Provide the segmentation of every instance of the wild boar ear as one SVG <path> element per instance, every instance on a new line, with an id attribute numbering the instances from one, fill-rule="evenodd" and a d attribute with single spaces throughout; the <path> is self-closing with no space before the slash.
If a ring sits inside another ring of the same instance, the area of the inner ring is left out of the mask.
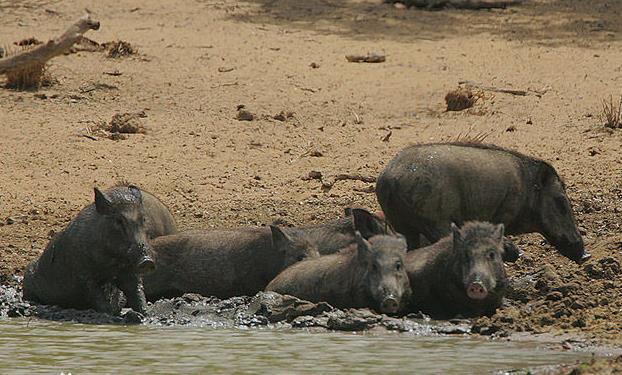
<path id="1" fill-rule="evenodd" d="M 293 242 L 292 238 L 287 234 L 280 228 L 278 226 L 270 225 L 272 240 L 273 248 L 279 250 L 283 250 L 285 247 Z"/>
<path id="2" fill-rule="evenodd" d="M 95 198 L 95 204 L 96 210 L 99 214 L 104 215 L 109 215 L 113 213 L 114 209 L 112 203 L 107 195 L 96 187 L 94 188 Z"/>
<path id="3" fill-rule="evenodd" d="M 500 224 L 495 227 L 494 235 L 496 239 L 497 238 L 499 242 L 503 242 L 504 240 L 504 224 Z"/>
<path id="4" fill-rule="evenodd" d="M 129 185 L 128 188 L 129 192 L 141 202 L 142 202 L 142 194 L 139 188 L 133 185 Z"/>
<path id="5" fill-rule="evenodd" d="M 460 231 L 460 230 L 456 224 L 452 222 L 450 226 L 452 234 L 454 246 L 454 248 L 458 247 L 455 245 L 461 245 L 462 243 L 462 237 Z"/>
<path id="6" fill-rule="evenodd" d="M 368 211 L 364 209 L 358 208 L 351 209 L 352 220 L 353 226 L 355 230 L 360 232 L 363 238 L 368 239 L 376 235 L 391 234 L 395 234 L 387 225 L 386 229 L 384 223 L 381 222 L 379 218 L 372 214 Z"/>
<path id="7" fill-rule="evenodd" d="M 355 235 L 357 246 L 358 252 L 358 256 L 362 259 L 366 259 L 369 254 L 371 251 L 371 246 L 367 240 L 363 237 L 359 231 L 355 231 Z"/>
<path id="8" fill-rule="evenodd" d="M 406 254 L 408 250 L 408 247 L 406 238 L 402 234 L 396 233 L 395 232 L 395 236 L 403 243 L 404 254 Z"/>
<path id="9" fill-rule="evenodd" d="M 550 185 L 554 180 L 557 176 L 552 166 L 544 161 L 540 163 L 540 168 L 539 168 L 537 184 L 540 189 Z"/>

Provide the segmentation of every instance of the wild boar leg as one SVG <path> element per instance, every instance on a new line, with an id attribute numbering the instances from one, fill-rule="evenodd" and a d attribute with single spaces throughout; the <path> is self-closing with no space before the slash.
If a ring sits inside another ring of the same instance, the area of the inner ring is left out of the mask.
<path id="1" fill-rule="evenodd" d="M 131 308 L 135 311 L 145 315 L 146 311 L 146 300 L 142 281 L 139 275 L 133 274 L 126 274 L 119 277 L 117 281 L 117 285 L 125 295 L 127 302 L 127 306 Z"/>
<path id="2" fill-rule="evenodd" d="M 111 291 L 106 288 L 115 288 L 110 285 L 105 285 L 98 284 L 91 280 L 85 283 L 87 289 L 90 297 L 92 301 L 92 305 L 95 306 L 95 310 L 99 312 L 115 315 L 120 312 L 120 305 L 118 301 L 117 295 L 111 295 Z"/>

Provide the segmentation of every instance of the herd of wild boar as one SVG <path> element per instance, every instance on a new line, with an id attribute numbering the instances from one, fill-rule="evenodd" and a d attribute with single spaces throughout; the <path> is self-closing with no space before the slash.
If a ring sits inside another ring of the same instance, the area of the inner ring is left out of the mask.
<path id="1" fill-rule="evenodd" d="M 166 206 L 151 194 L 131 185 L 117 186 L 105 191 L 95 188 L 95 202 L 81 210 L 65 229 L 54 237 L 40 257 L 27 266 L 23 283 L 24 298 L 39 303 L 118 314 L 124 306 L 145 314 L 148 301 L 194 293 L 221 298 L 254 294 L 265 289 L 315 302 L 323 301 L 340 308 L 369 307 L 387 315 L 421 311 L 436 318 L 466 317 L 491 314 L 501 305 L 508 283 L 503 262 L 516 261 L 521 251 L 504 235 L 539 232 L 563 255 L 577 262 L 589 257 L 584 248 L 562 180 L 551 165 L 541 160 L 492 145 L 465 142 L 413 145 L 401 151 L 384 169 L 377 180 L 376 193 L 383 214 L 373 214 L 361 208 L 347 208 L 345 217 L 320 225 L 297 227 L 261 227 L 178 231 L 174 219 Z"/>

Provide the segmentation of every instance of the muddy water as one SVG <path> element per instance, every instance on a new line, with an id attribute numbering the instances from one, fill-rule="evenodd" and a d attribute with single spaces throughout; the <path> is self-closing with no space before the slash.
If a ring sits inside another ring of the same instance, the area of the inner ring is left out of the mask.
<path id="1" fill-rule="evenodd" d="M 220 329 L 193 327 L 105 326 L 18 320 L 0 320 L 0 373 L 138 373 L 183 373 L 196 372 L 248 373 L 252 372 L 271 373 L 311 373 L 341 372 L 358 373 L 403 372 L 456 374 L 465 373 L 481 373 L 559 363 L 568 363 L 587 356 L 582 353 L 558 352 L 545 349 L 539 343 L 495 342 L 463 337 L 425 337 L 402 334 L 311 333 L 303 330 L 233 329 Z"/>

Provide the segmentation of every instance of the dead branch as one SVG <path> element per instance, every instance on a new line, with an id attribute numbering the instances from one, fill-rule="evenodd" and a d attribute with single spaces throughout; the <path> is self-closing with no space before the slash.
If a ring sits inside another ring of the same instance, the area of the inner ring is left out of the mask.
<path id="1" fill-rule="evenodd" d="M 42 65 L 51 59 L 68 51 L 75 43 L 81 39 L 83 34 L 89 30 L 99 30 L 100 23 L 91 19 L 88 14 L 79 19 L 66 30 L 60 37 L 56 38 L 27 51 L 0 60 L 0 74 L 22 69 L 32 65 Z"/>
<path id="2" fill-rule="evenodd" d="M 491 86 L 486 86 L 476 83 L 472 81 L 460 81 L 459 84 L 467 87 L 476 88 L 485 91 L 489 91 L 503 93 L 520 96 L 524 96 L 528 95 L 531 91 L 500 88 L 495 87 Z M 542 94 L 537 92 L 532 92 L 535 94 Z"/>
<path id="3" fill-rule="evenodd" d="M 322 186 L 325 188 L 331 188 L 335 182 L 345 180 L 356 180 L 368 183 L 376 182 L 376 177 L 372 176 L 365 176 L 358 173 L 343 173 L 345 174 L 340 174 L 330 177 L 322 181 Z"/>
<path id="4" fill-rule="evenodd" d="M 384 62 L 386 61 L 386 57 L 384 54 L 376 52 L 370 52 L 366 55 L 346 55 L 345 57 L 348 62 L 354 62 L 359 63 L 363 62 L 368 63 L 379 63 Z"/>

